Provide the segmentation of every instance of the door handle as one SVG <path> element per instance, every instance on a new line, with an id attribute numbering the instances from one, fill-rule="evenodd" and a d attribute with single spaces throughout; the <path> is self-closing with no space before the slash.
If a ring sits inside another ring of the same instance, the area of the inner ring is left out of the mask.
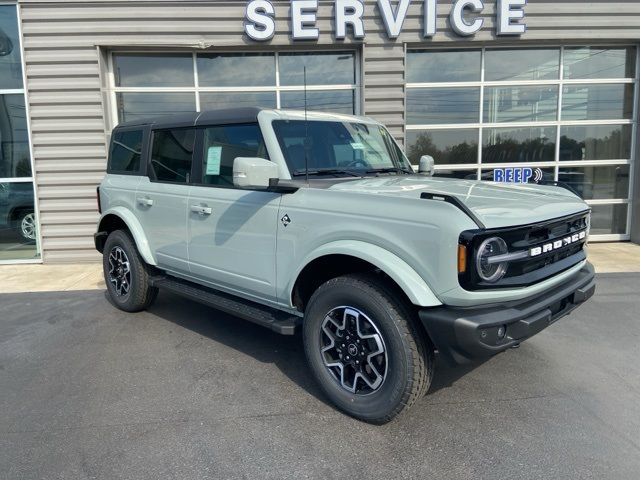
<path id="1" fill-rule="evenodd" d="M 196 213 L 202 216 L 211 215 L 213 211 L 211 207 L 209 207 L 198 205 L 192 205 L 191 208 L 191 212 Z"/>
<path id="2" fill-rule="evenodd" d="M 154 200 L 150 198 L 146 197 L 141 197 L 137 198 L 137 203 L 142 206 L 150 207 L 153 206 L 154 202 Z"/>

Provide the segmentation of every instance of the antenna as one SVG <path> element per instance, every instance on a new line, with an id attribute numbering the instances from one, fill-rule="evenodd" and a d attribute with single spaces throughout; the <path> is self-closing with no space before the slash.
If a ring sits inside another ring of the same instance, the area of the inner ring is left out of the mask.
<path id="1" fill-rule="evenodd" d="M 304 103 L 305 125 L 305 138 L 304 142 L 305 162 L 305 171 L 306 183 L 309 184 L 309 165 L 308 158 L 309 136 L 308 126 L 307 105 L 307 85 L 306 64 L 303 71 L 304 79 Z"/>

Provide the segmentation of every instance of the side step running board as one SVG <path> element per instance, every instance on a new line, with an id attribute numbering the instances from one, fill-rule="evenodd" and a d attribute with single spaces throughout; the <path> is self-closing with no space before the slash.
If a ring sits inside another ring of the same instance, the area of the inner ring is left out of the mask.
<path id="1" fill-rule="evenodd" d="M 284 335 L 294 335 L 297 325 L 302 321 L 301 317 L 290 314 L 218 291 L 172 277 L 164 276 L 150 278 L 151 286 L 170 291 L 182 296 L 222 311 L 239 317 L 270 329 L 275 332 Z"/>

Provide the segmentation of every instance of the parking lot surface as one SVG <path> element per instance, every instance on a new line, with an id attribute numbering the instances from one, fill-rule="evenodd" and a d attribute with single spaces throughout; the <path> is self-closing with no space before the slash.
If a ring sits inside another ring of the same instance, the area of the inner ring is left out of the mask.
<path id="1" fill-rule="evenodd" d="M 103 291 L 9 294 L 0 297 L 0 478 L 18 479 L 153 478 L 316 478 L 561 479 L 637 479 L 640 471 L 640 274 L 599 275 L 597 294 L 589 303 L 521 346 L 478 365 L 455 369 L 440 365 L 430 394 L 392 423 L 379 427 L 358 422 L 331 408 L 309 376 L 299 337 L 282 337 L 254 325 L 163 292 L 149 312 L 131 315 L 112 308 Z"/>

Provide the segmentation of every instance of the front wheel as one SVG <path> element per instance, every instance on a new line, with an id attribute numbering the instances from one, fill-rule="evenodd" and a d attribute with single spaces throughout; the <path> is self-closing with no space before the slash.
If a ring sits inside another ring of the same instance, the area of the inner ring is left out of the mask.
<path id="1" fill-rule="evenodd" d="M 110 233 L 105 243 L 103 253 L 103 270 L 108 293 L 112 301 L 119 309 L 129 312 L 137 312 L 148 308 L 156 298 L 159 289 L 150 286 L 150 268 L 141 257 L 134 242 L 127 232 L 119 230 Z"/>
<path id="2" fill-rule="evenodd" d="M 311 298 L 305 316 L 303 331 L 305 351 L 309 365 L 321 388 L 334 404 L 349 415 L 371 423 L 381 424 L 389 421 L 427 392 L 433 373 L 433 351 L 427 340 L 418 330 L 414 312 L 407 303 L 397 298 L 395 293 L 382 279 L 374 275 L 348 275 L 330 280 L 321 286 Z"/>

